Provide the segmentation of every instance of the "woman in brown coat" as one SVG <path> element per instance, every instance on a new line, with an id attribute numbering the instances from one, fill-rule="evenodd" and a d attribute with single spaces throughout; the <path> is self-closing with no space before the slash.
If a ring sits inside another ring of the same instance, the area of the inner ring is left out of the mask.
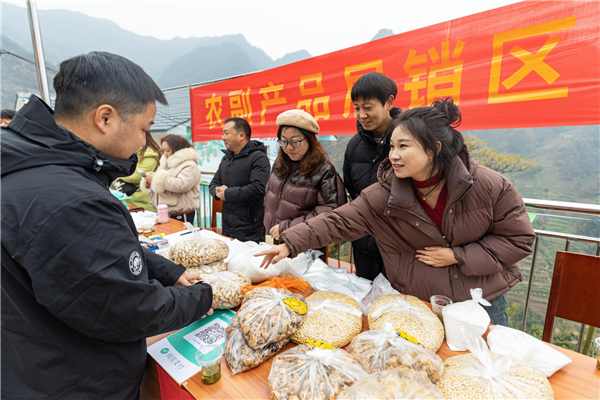
<path id="1" fill-rule="evenodd" d="M 470 299 L 470 288 L 482 288 L 484 297 L 492 303 L 492 307 L 485 307 L 494 324 L 507 324 L 504 294 L 521 280 L 521 273 L 516 263 L 531 253 L 531 246 L 535 236 L 521 197 L 508 179 L 494 171 L 479 165 L 472 159 L 460 133 L 455 129 L 461 122 L 460 109 L 449 99 L 436 101 L 432 107 L 418 107 L 405 112 L 394 122 L 389 158 L 382 163 L 378 171 L 379 182 L 369 187 L 353 202 L 286 231 L 281 237 L 283 244 L 257 255 L 266 255 L 264 263 L 276 262 L 289 255 L 294 256 L 305 250 L 340 240 L 353 240 L 368 234 L 375 237 L 383 258 L 388 279 L 396 290 L 429 301 L 431 295 L 444 295 L 456 302 Z"/>
<path id="2" fill-rule="evenodd" d="M 341 205 L 346 203 L 345 190 L 342 182 L 333 165 L 328 160 L 327 154 L 318 141 L 315 135 L 319 133 L 319 127 L 315 119 L 309 114 L 302 110 L 288 110 L 278 116 L 276 122 L 278 129 L 277 137 L 280 148 L 267 184 L 264 205 L 264 224 L 266 229 L 276 240 L 280 240 L 280 235 L 289 228 L 309 220 L 317 215 L 332 210 Z"/>

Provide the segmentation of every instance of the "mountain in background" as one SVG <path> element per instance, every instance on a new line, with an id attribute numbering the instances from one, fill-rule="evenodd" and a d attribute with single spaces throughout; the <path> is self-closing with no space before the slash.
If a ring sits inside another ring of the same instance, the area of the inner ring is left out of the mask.
<path id="1" fill-rule="evenodd" d="M 140 65 L 163 89 L 171 86 L 175 81 L 177 85 L 197 83 L 271 68 L 311 57 L 309 53 L 303 50 L 294 52 L 274 61 L 262 50 L 248 43 L 242 34 L 211 37 L 163 40 L 146 36 L 141 36 L 120 27 L 112 21 L 91 17 L 78 12 L 63 10 L 38 10 L 46 63 L 57 66 L 65 59 L 92 51 L 106 51 L 121 55 Z M 19 55 L 34 61 L 29 24 L 26 9 L 9 3 L 2 3 L 2 49 Z M 20 64 L 14 56 L 2 54 L 2 108 L 12 108 L 14 104 L 14 90 L 38 92 L 37 75 L 34 67 L 32 74 L 29 67 L 17 68 L 16 64 Z M 244 62 L 232 62 L 229 52 L 233 49 L 239 55 L 243 55 Z M 201 55 L 211 60 L 210 66 L 202 60 L 195 59 L 193 55 Z M 201 66 L 199 70 L 184 65 L 185 61 Z M 3 64 L 10 64 L 6 70 Z"/>

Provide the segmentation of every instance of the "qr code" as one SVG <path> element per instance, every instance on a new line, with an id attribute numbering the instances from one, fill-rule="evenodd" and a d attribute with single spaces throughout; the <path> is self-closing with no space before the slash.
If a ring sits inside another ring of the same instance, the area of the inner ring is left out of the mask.
<path id="1" fill-rule="evenodd" d="M 221 325 L 215 324 L 197 332 L 194 336 L 199 340 L 207 344 L 212 344 L 224 341 L 226 336 L 225 328 Z"/>

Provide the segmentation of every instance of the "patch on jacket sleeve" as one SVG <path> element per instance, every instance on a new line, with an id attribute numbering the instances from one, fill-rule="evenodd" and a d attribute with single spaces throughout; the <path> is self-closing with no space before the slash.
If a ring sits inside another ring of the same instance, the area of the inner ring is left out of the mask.
<path id="1" fill-rule="evenodd" d="M 129 259 L 129 268 L 131 272 L 134 276 L 139 276 L 142 271 L 143 266 L 140 254 L 136 251 L 133 251 L 130 256 Z"/>

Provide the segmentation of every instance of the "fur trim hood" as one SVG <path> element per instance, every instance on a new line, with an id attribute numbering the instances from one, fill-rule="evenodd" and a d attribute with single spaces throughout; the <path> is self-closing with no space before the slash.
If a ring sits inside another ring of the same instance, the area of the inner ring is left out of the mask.
<path id="1" fill-rule="evenodd" d="M 177 167 L 186 161 L 191 160 L 197 163 L 199 159 L 199 154 L 195 148 L 184 148 L 176 152 L 168 158 L 164 155 L 161 156 L 160 163 L 160 168 L 167 169 L 172 169 Z"/>

